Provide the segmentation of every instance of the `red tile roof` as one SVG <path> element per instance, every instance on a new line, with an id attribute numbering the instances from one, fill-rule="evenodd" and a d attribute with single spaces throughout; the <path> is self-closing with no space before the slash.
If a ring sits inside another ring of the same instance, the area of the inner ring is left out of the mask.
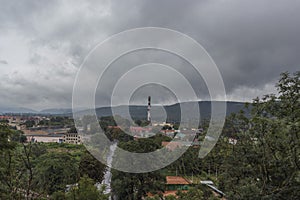
<path id="1" fill-rule="evenodd" d="M 172 185 L 187 185 L 191 184 L 189 181 L 182 177 L 178 176 L 166 176 L 166 179 L 167 183 L 165 184 Z"/>

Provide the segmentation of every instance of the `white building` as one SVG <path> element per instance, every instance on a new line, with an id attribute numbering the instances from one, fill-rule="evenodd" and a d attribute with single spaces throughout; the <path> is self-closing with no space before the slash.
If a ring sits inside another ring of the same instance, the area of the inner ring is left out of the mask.
<path id="1" fill-rule="evenodd" d="M 63 141 L 63 137 L 65 137 L 61 134 L 51 134 L 47 135 L 26 135 L 27 139 L 27 141 L 34 142 L 36 142 L 51 143 L 49 142 L 54 143 L 62 143 Z"/>

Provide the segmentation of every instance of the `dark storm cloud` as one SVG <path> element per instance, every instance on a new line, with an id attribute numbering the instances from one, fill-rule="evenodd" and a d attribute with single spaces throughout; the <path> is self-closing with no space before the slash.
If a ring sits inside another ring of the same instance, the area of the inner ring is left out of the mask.
<path id="1" fill-rule="evenodd" d="M 274 91 L 273 86 L 281 72 L 286 71 L 294 72 L 299 69 L 300 36 L 300 3 L 296 1 L 264 0 L 243 1 L 235 0 L 221 1 L 217 0 L 203 1 L 176 1 L 172 0 L 158 1 L 145 1 L 139 0 L 117 1 L 21 1 L 2 1 L 0 11 L 0 52 L 1 60 L 8 62 L 0 75 L 1 80 L 0 87 L 1 95 L 6 97 L 1 99 L 1 104 L 26 105 L 41 108 L 45 107 L 70 106 L 71 102 L 72 85 L 78 68 L 86 55 L 96 44 L 112 34 L 131 28 L 150 26 L 155 26 L 173 29 L 189 35 L 203 45 L 218 66 L 223 77 L 229 100 L 248 100 L 264 93 Z M 104 95 L 99 97 L 99 101 L 109 101 L 108 97 Z M 199 93 L 207 95 L 204 86 Z M 190 67 L 182 61 L 182 69 Z M 19 71 L 19 75 L 13 75 L 14 71 Z M 192 84 L 196 84 L 197 80 L 192 80 Z M 166 57 L 162 56 L 161 60 Z"/>
<path id="2" fill-rule="evenodd" d="M 166 1 L 158 6 L 154 4 L 148 3 L 142 7 L 143 19 L 152 19 L 148 22 L 150 26 L 158 26 L 162 25 L 166 27 L 181 31 L 193 37 L 205 47 L 218 65 L 223 75 L 227 90 L 230 92 L 238 86 L 260 87 L 276 79 L 281 72 L 286 71 L 295 71 L 299 66 L 299 57 L 296 52 L 300 51 L 300 42 L 297 38 L 300 33 L 300 15 L 298 11 L 300 7 L 300 2 L 294 1 L 202 1 L 189 4 L 184 2 L 186 5 L 171 3 L 174 1 Z"/>

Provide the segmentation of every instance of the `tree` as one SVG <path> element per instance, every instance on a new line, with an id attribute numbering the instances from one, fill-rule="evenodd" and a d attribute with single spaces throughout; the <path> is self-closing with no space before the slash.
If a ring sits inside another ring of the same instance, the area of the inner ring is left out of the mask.
<path id="1" fill-rule="evenodd" d="M 67 193 L 67 199 L 78 200 L 108 200 L 108 195 L 103 194 L 103 190 L 99 191 L 97 189 L 94 184 L 94 181 L 86 176 L 83 177 L 81 177 L 78 184 L 78 188 L 73 189 L 68 195 Z"/>
<path id="2" fill-rule="evenodd" d="M 0 124 L 0 148 L 1 152 L 7 150 L 13 149 L 15 145 L 15 143 L 9 142 L 9 141 L 11 137 L 13 132 L 12 131 L 7 124 L 1 123 Z"/>
<path id="3" fill-rule="evenodd" d="M 251 117 L 248 119 L 244 116 L 237 116 L 235 120 L 241 122 L 235 125 L 237 132 L 238 143 L 234 145 L 225 162 L 224 169 L 220 184 L 230 199 L 299 199 L 300 195 L 300 104 L 300 71 L 292 75 L 288 73 L 283 73 L 277 85 L 279 95 L 267 95 L 260 99 L 255 99 L 252 105 Z"/>
<path id="4" fill-rule="evenodd" d="M 55 192 L 51 197 L 52 200 L 107 200 L 109 199 L 109 195 L 102 192 L 104 191 L 102 188 L 99 192 L 97 189 L 95 185 L 94 186 L 94 181 L 86 176 L 82 176 L 84 177 L 81 177 L 78 183 L 78 186 L 73 187 L 70 191 L 66 193 L 61 191 Z"/>
<path id="5" fill-rule="evenodd" d="M 185 192 L 178 191 L 177 196 L 178 194 L 178 200 L 187 200 L 185 199 L 192 200 L 215 200 L 220 199 L 213 195 L 213 194 L 211 190 L 210 190 L 206 187 L 202 185 L 201 185 L 194 188 L 192 188 L 185 193 Z"/>
<path id="6" fill-rule="evenodd" d="M 11 140 L 16 142 L 25 143 L 27 140 L 26 136 L 24 135 L 23 131 L 17 130 L 13 130 L 10 138 Z"/>
<path id="7" fill-rule="evenodd" d="M 20 135 L 24 135 L 20 131 L 12 130 L 7 126 L 0 125 L 0 131 L 1 141 L 0 149 L 1 147 L 0 162 L 0 199 L 31 199 L 32 196 L 38 194 L 33 192 L 33 186 L 34 172 L 33 174 L 34 162 L 35 156 L 32 151 L 33 144 L 29 143 L 19 143 L 25 141 L 21 139 Z"/>
<path id="8" fill-rule="evenodd" d="M 150 192 L 154 194 L 164 190 L 164 177 L 157 171 L 146 173 L 137 173 L 137 174 L 121 172 L 121 171 L 112 170 L 112 185 L 113 193 L 115 193 L 119 199 L 139 200 L 146 196 L 147 193 Z M 153 151 L 161 147 L 159 143 L 158 145 L 152 137 L 147 139 L 141 139 L 137 141 L 121 142 L 120 145 L 121 148 L 132 152 L 148 152 Z"/>
<path id="9" fill-rule="evenodd" d="M 144 197 L 145 197 L 148 192 L 155 194 L 159 192 L 163 192 L 164 184 L 164 179 L 158 171 L 154 172 L 135 174 L 131 173 L 127 173 L 114 170 L 113 171 L 113 182 L 112 184 L 113 192 L 119 199 L 140 200 Z"/>
<path id="10" fill-rule="evenodd" d="M 0 124 L 0 199 L 7 199 L 12 198 L 9 196 L 16 197 L 16 192 L 14 189 L 14 179 L 16 176 L 13 169 L 12 169 L 15 165 L 16 164 L 13 159 L 13 150 L 15 149 L 16 143 L 10 141 L 10 138 L 12 134 L 12 131 L 7 124 Z"/>
<path id="11" fill-rule="evenodd" d="M 70 154 L 62 152 L 50 152 L 39 157 L 38 163 L 35 168 L 36 177 L 34 181 L 35 186 L 38 190 L 47 194 L 51 194 L 57 191 L 64 191 L 67 184 L 73 184 L 77 182 L 78 178 L 78 166 L 74 158 Z"/>
<path id="12" fill-rule="evenodd" d="M 99 161 L 95 158 L 88 152 L 85 152 L 81 157 L 80 163 L 79 166 L 79 172 L 81 177 L 85 175 L 86 175 L 93 180 L 100 183 L 102 182 L 104 174 L 106 170 L 106 166 Z"/>
<path id="13" fill-rule="evenodd" d="M 25 124 L 27 128 L 33 127 L 35 125 L 35 121 L 33 120 L 28 120 L 23 124 Z"/>

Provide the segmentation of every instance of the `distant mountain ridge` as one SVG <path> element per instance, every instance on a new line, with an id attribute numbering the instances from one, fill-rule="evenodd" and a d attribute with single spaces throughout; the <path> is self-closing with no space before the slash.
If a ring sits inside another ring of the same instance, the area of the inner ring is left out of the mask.
<path id="1" fill-rule="evenodd" d="M 68 114 L 72 113 L 72 109 L 70 108 L 54 108 L 52 109 L 45 109 L 40 111 L 39 113 L 46 114 Z"/>
<path id="2" fill-rule="evenodd" d="M 172 121 L 180 121 L 181 112 L 180 108 L 181 106 L 185 108 L 185 112 L 187 112 L 187 118 L 191 119 L 196 118 L 199 113 L 194 112 L 198 103 L 198 108 L 200 112 L 200 118 L 205 119 L 210 118 L 211 114 L 211 107 L 212 101 L 200 101 L 198 102 L 189 102 L 179 103 L 171 105 L 161 106 L 157 106 L 155 105 L 151 107 L 151 115 L 152 119 L 156 119 L 159 121 L 163 120 Z M 132 105 L 128 106 L 120 105 L 122 106 L 110 107 L 104 107 L 96 108 L 96 113 L 98 117 L 102 117 L 116 115 L 127 118 L 130 117 L 134 119 L 146 119 L 147 115 L 147 106 Z M 226 102 L 226 117 L 232 113 L 236 113 L 245 108 L 246 103 L 242 102 Z M 92 113 L 91 110 L 80 111 L 80 115 L 88 115 Z M 219 101 L 215 101 L 214 104 L 217 108 L 223 104 L 224 102 Z M 217 116 L 222 114 L 220 110 L 216 109 L 216 116 Z M 248 115 L 247 111 L 245 111 Z"/>
<path id="3" fill-rule="evenodd" d="M 46 109 L 39 111 L 27 108 L 19 107 L 0 107 L 0 114 L 34 114 L 51 115 L 72 115 L 72 108 L 60 108 Z M 84 110 L 83 108 L 82 110 Z"/>
<path id="4" fill-rule="evenodd" d="M 210 117 L 211 113 L 211 101 L 199 101 L 197 102 L 186 102 L 174 104 L 173 105 L 157 106 L 155 105 L 151 107 L 151 113 L 152 119 L 165 120 L 166 118 L 170 121 L 180 121 L 180 117 L 181 113 L 180 109 L 181 105 L 189 115 L 188 117 L 192 119 L 198 116 L 192 115 L 196 109 L 197 104 L 200 111 L 200 116 L 202 119 Z M 96 108 L 96 113 L 98 117 L 110 116 L 115 115 L 119 115 L 122 117 L 128 118 L 130 116 L 134 119 L 146 119 L 147 111 L 147 106 L 137 105 L 130 105 L 129 107 L 124 105 L 112 107 L 102 107 Z M 67 108 L 47 109 L 39 111 L 36 111 L 32 109 L 23 108 L 19 107 L 15 108 L 8 108 L 0 107 L 0 113 L 19 113 L 28 114 L 63 115 L 72 116 L 72 108 Z M 233 113 L 238 112 L 246 107 L 244 102 L 233 102 L 227 101 L 226 104 L 227 107 L 226 112 L 227 116 Z M 77 112 L 81 115 L 90 114 L 92 110 L 84 109 Z M 224 102 L 220 101 L 215 101 L 214 103 L 217 107 L 224 103 Z M 217 115 L 222 113 L 218 113 L 218 109 L 217 108 Z"/>
<path id="5" fill-rule="evenodd" d="M 35 110 L 22 107 L 0 107 L 0 113 L 4 113 L 2 114 L 7 113 L 36 113 L 37 111 Z"/>

